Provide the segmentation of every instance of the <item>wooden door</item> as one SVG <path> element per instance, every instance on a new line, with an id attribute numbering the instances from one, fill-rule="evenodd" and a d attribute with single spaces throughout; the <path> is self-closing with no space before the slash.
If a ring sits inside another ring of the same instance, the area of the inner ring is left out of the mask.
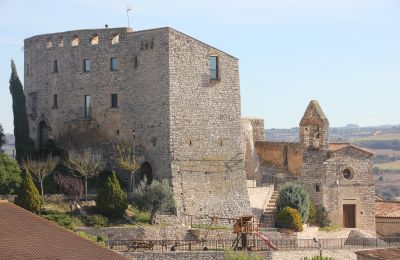
<path id="1" fill-rule="evenodd" d="M 346 228 L 354 228 L 356 227 L 355 218 L 355 204 L 347 204 L 343 205 L 343 227 Z"/>

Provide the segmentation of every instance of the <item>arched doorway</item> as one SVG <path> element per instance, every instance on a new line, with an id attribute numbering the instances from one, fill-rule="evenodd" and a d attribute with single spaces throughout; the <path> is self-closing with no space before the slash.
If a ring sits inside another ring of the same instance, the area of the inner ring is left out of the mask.
<path id="1" fill-rule="evenodd" d="M 146 183 L 147 185 L 151 184 L 151 183 L 153 179 L 153 172 L 150 163 L 146 162 L 142 163 L 138 173 L 136 176 L 135 180 L 135 184 L 139 184 L 144 179 L 145 176 L 147 181 Z"/>
<path id="2" fill-rule="evenodd" d="M 44 146 L 46 142 L 47 142 L 50 137 L 50 128 L 46 122 L 47 121 L 40 121 L 38 125 L 38 141 L 39 147 L 40 147 Z"/>

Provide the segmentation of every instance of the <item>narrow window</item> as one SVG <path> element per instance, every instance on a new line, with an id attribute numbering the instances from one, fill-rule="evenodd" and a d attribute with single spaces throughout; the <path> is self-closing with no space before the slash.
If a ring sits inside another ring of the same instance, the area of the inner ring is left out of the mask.
<path id="1" fill-rule="evenodd" d="M 36 115 L 37 114 L 38 106 L 38 96 L 36 91 L 35 93 L 31 93 L 31 111 L 33 115 Z"/>
<path id="2" fill-rule="evenodd" d="M 320 192 L 321 190 L 321 185 L 320 184 L 316 184 L 315 189 L 316 187 L 316 192 Z"/>
<path id="3" fill-rule="evenodd" d="M 90 40 L 90 44 L 93 45 L 98 45 L 99 39 L 99 38 L 98 34 L 95 34 L 91 36 L 89 42 Z"/>
<path id="4" fill-rule="evenodd" d="M 112 45 L 120 43 L 119 42 L 119 34 L 118 33 L 114 33 L 112 36 L 112 42 L 111 40 Z"/>
<path id="5" fill-rule="evenodd" d="M 210 79 L 213 80 L 218 80 L 219 75 L 218 74 L 218 57 L 216 56 L 210 56 L 209 60 L 210 70 Z"/>
<path id="6" fill-rule="evenodd" d="M 111 94 L 111 107 L 114 108 L 118 108 L 118 95 L 116 94 Z"/>
<path id="7" fill-rule="evenodd" d="M 47 38 L 47 43 L 46 48 L 52 48 L 53 46 L 53 42 L 51 37 Z"/>
<path id="8" fill-rule="evenodd" d="M 53 97 L 53 108 L 58 108 L 58 98 L 57 94 L 54 94 Z"/>
<path id="9" fill-rule="evenodd" d="M 118 59 L 116 57 L 112 57 L 111 60 L 111 70 L 113 71 L 118 70 Z"/>
<path id="10" fill-rule="evenodd" d="M 90 72 L 91 70 L 91 60 L 89 59 L 84 59 L 83 66 L 83 71 L 86 72 Z"/>
<path id="11" fill-rule="evenodd" d="M 134 68 L 137 68 L 138 66 L 138 58 L 136 55 L 134 58 Z"/>
<path id="12" fill-rule="evenodd" d="M 59 42 L 59 47 L 64 47 L 64 40 L 63 36 L 59 36 L 58 40 Z"/>
<path id="13" fill-rule="evenodd" d="M 72 46 L 74 47 L 79 45 L 79 39 L 78 35 L 73 35 L 71 41 L 71 46 Z"/>
<path id="14" fill-rule="evenodd" d="M 58 73 L 58 61 L 57 60 L 53 60 L 53 73 Z"/>
<path id="15" fill-rule="evenodd" d="M 92 100 L 90 95 L 85 95 L 84 98 L 84 116 L 87 118 L 91 117 L 92 105 Z"/>
<path id="16" fill-rule="evenodd" d="M 116 129 L 116 134 L 119 135 L 120 133 L 119 128 L 117 131 Z"/>

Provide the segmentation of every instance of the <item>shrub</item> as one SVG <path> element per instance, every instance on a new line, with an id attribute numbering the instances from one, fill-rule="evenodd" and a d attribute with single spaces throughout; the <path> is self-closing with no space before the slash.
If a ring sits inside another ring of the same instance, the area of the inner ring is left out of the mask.
<path id="1" fill-rule="evenodd" d="M 286 207 L 290 207 L 298 210 L 300 214 L 303 223 L 307 223 L 309 215 L 309 211 L 310 197 L 307 191 L 302 185 L 290 183 L 286 183 L 283 187 L 279 194 L 277 201 L 277 210 L 278 212 L 282 209 Z"/>
<path id="2" fill-rule="evenodd" d="M 288 207 L 285 207 L 278 212 L 276 222 L 276 226 L 279 228 L 285 228 L 292 229 L 297 232 L 302 231 L 303 229 L 302 224 L 301 217 L 297 209 L 292 208 Z"/>
<path id="3" fill-rule="evenodd" d="M 168 181 L 166 179 L 158 181 L 158 180 L 153 181 L 151 184 L 147 185 L 147 181 L 145 177 L 144 179 L 135 189 L 133 193 L 133 200 L 140 210 L 147 210 L 151 212 L 149 223 L 154 225 L 157 212 L 161 210 L 171 209 L 175 205 L 173 197 L 173 193 Z"/>
<path id="4" fill-rule="evenodd" d="M 230 250 L 225 252 L 224 257 L 225 260 L 260 260 L 262 259 L 261 256 L 254 252 L 251 252 L 250 254 L 246 251 L 232 251 Z"/>
<path id="5" fill-rule="evenodd" d="M 27 171 L 23 178 L 23 181 L 18 193 L 18 194 L 15 200 L 15 204 L 28 210 L 37 214 L 40 213 L 42 204 L 42 200 L 36 187 L 33 182 L 32 178 L 29 172 L 30 171 Z"/>
<path id="6" fill-rule="evenodd" d="M 148 223 L 150 220 L 150 212 L 146 211 L 142 211 L 135 207 L 130 207 L 130 210 L 133 214 L 133 216 L 132 216 L 135 221 L 143 223 Z"/>
<path id="7" fill-rule="evenodd" d="M 8 195 L 11 194 L 15 193 L 18 189 L 22 181 L 20 168 L 15 160 L 11 159 L 8 155 L 4 153 L 0 153 L 0 194 Z"/>
<path id="8" fill-rule="evenodd" d="M 316 208 L 314 221 L 313 225 L 314 224 L 320 227 L 326 227 L 330 226 L 331 222 L 329 218 L 328 213 L 324 207 L 319 205 Z"/>
<path id="9" fill-rule="evenodd" d="M 86 226 L 99 228 L 102 227 L 106 226 L 108 223 L 108 218 L 105 217 L 101 215 L 93 215 L 89 216 L 83 216 L 82 215 L 81 220 Z"/>
<path id="10" fill-rule="evenodd" d="M 96 205 L 98 212 L 104 216 L 111 218 L 118 218 L 122 217 L 124 213 L 128 206 L 127 198 L 125 194 L 122 190 L 120 186 L 119 182 L 114 172 L 108 177 L 106 182 L 99 193 L 96 198 Z"/>
<path id="11" fill-rule="evenodd" d="M 309 215 L 307 223 L 310 225 L 315 225 L 315 219 L 316 209 L 314 204 L 310 199 L 309 210 Z"/>
<path id="12" fill-rule="evenodd" d="M 42 214 L 42 216 L 46 219 L 56 223 L 57 224 L 63 227 L 71 230 L 74 228 L 73 221 L 70 215 L 69 215 L 65 213 L 59 213 L 61 212 L 50 210 L 52 211 L 44 211 Z"/>

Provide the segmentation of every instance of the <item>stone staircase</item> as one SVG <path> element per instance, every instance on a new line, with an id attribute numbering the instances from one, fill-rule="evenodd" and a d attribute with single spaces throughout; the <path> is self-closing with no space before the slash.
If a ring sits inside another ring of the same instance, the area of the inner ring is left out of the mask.
<path id="1" fill-rule="evenodd" d="M 263 227 L 270 228 L 274 228 L 275 226 L 275 216 L 276 214 L 275 209 L 278 196 L 279 195 L 279 191 L 273 191 L 271 198 L 268 202 L 265 207 L 261 218 L 261 222 L 263 226 Z"/>

